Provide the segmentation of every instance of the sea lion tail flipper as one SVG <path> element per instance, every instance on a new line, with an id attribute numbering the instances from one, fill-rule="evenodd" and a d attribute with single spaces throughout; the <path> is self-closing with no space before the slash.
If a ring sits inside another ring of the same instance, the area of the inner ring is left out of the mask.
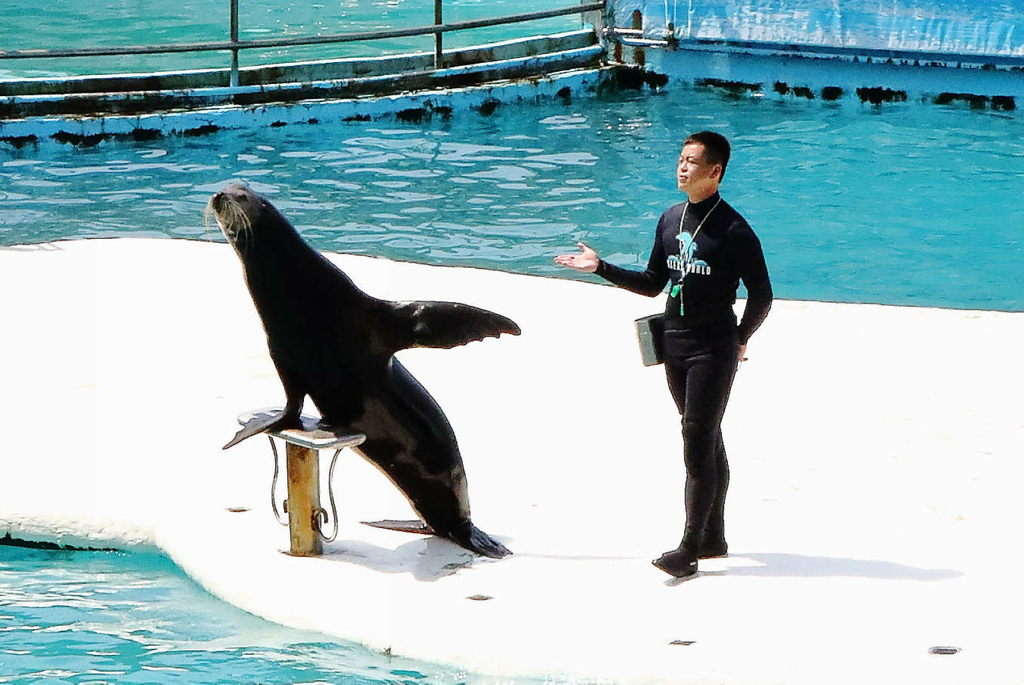
<path id="1" fill-rule="evenodd" d="M 509 318 L 487 310 L 469 305 L 449 302 L 415 301 L 395 304 L 394 311 L 400 321 L 408 325 L 399 326 L 401 340 L 396 341 L 396 350 L 414 347 L 451 348 L 489 337 L 497 337 L 504 333 L 519 335 L 521 331 L 518 325 Z"/>
<path id="2" fill-rule="evenodd" d="M 243 425 L 236 434 L 222 449 L 226 450 L 248 438 L 258 434 L 297 426 L 297 418 L 285 410 L 278 411 L 262 412 L 257 414 Z"/>
<path id="3" fill-rule="evenodd" d="M 470 523 L 467 528 L 460 529 L 449 534 L 450 538 L 462 547 L 481 556 L 496 559 L 501 559 L 513 553 L 503 545 Z"/>

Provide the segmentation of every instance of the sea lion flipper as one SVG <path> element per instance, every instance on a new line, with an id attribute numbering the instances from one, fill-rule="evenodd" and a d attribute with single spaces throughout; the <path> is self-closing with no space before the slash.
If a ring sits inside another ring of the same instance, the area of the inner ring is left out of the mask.
<path id="1" fill-rule="evenodd" d="M 412 533 L 426 535 L 432 535 L 436 533 L 431 527 L 421 520 L 382 520 L 380 521 L 362 521 L 363 524 L 368 526 L 392 531 Z"/>
<path id="2" fill-rule="evenodd" d="M 447 534 L 451 540 L 462 547 L 479 555 L 491 558 L 500 559 L 513 553 L 499 542 L 495 540 L 468 521 L 465 525 Z M 387 530 L 428 535 L 437 534 L 429 525 L 420 520 L 401 521 L 397 520 L 384 520 L 375 522 L 363 521 L 364 525 Z"/>
<path id="3" fill-rule="evenodd" d="M 510 550 L 471 523 L 466 527 L 450 533 L 449 537 L 462 547 L 484 557 L 500 559 L 513 554 Z"/>
<path id="4" fill-rule="evenodd" d="M 274 431 L 295 426 L 297 419 L 285 410 L 277 410 L 258 414 L 244 424 L 236 434 L 222 449 L 226 450 L 248 438 L 261 433 Z"/>
<path id="5" fill-rule="evenodd" d="M 392 341 L 396 351 L 412 347 L 451 348 L 489 337 L 497 337 L 504 333 L 519 335 L 521 331 L 517 324 L 505 316 L 480 308 L 460 303 L 425 301 L 395 303 L 392 309 L 396 322 L 401 325 L 395 327 L 396 338 Z"/>

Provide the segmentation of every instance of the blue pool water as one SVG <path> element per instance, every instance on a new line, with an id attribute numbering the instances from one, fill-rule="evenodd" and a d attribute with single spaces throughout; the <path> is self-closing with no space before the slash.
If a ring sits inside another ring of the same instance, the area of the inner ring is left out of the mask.
<path id="1" fill-rule="evenodd" d="M 481 680 L 449 668 L 385 656 L 356 645 L 335 643 L 321 635 L 290 630 L 267 622 L 213 599 L 161 555 L 137 553 L 35 550 L 0 545 L 0 683 L 145 683 L 149 685 L 208 683 L 250 685 L 257 683 L 436 684 L 477 682 Z"/>
<path id="2" fill-rule="evenodd" d="M 221 240 L 217 231 L 203 228 L 202 209 L 210 194 L 231 180 L 245 180 L 270 197 L 318 248 L 438 264 L 467 265 L 539 275 L 571 277 L 552 263 L 552 256 L 584 239 L 607 258 L 625 265 L 645 263 L 659 213 L 682 198 L 674 186 L 673 166 L 686 131 L 716 128 L 733 140 L 734 152 L 722 194 L 744 213 L 762 239 L 778 297 L 782 298 L 1024 311 L 1021 274 L 1024 215 L 1019 187 L 1024 173 L 1024 123 L 1017 115 L 907 102 L 879 106 L 733 97 L 679 86 L 659 95 L 578 98 L 568 104 L 504 106 L 488 117 L 469 110 L 415 125 L 395 121 L 331 122 L 219 132 L 200 138 L 170 137 L 145 143 L 105 142 L 89 149 L 47 142 L 19 149 L 0 143 L 0 244 L 32 243 L 63 238 L 132 235 Z"/>
<path id="3" fill-rule="evenodd" d="M 134 0 L 130 2 L 107 2 L 99 0 L 5 0 L 0 5 L 0 50 L 60 49 L 74 47 L 112 47 L 222 41 L 229 39 L 229 0 Z M 239 0 L 239 36 L 241 40 L 331 35 L 433 25 L 433 3 L 429 0 L 341 0 L 334 2 L 287 2 L 283 0 Z M 207 68 L 227 68 L 231 56 L 226 51 L 121 57 L 93 57 L 68 59 L 58 62 L 39 60 L 0 61 L 0 77 L 49 77 L 95 73 L 137 73 Z M 433 51 L 432 35 L 316 46 L 250 50 L 241 52 L 241 67 L 313 59 L 372 56 Z M 444 48 L 457 48 L 519 37 L 579 29 L 582 23 L 578 14 L 511 25 L 481 28 L 445 34 Z M 575 0 L 562 0 L 554 4 L 549 0 L 443 0 L 443 21 L 448 24 L 572 6 Z"/>

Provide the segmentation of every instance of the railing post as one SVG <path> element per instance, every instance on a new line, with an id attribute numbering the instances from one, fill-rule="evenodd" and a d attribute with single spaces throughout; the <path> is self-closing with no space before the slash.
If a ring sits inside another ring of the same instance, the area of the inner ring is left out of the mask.
<path id="1" fill-rule="evenodd" d="M 589 12 L 581 12 L 580 15 L 581 28 L 585 28 L 589 22 L 592 25 L 595 33 L 599 37 L 603 35 L 603 31 L 606 24 L 614 26 L 614 22 L 606 21 L 606 15 L 610 17 L 614 17 L 614 11 L 612 7 L 614 0 L 606 0 L 603 8 Z M 588 0 L 580 0 L 580 5 L 586 5 L 590 4 Z"/>
<path id="2" fill-rule="evenodd" d="M 442 37 L 442 33 L 439 29 L 434 35 L 435 39 L 434 46 L 434 69 L 439 69 L 443 67 L 442 46 L 443 42 Z M 436 28 L 443 24 L 442 11 L 442 0 L 434 0 L 434 22 Z"/>
<path id="3" fill-rule="evenodd" d="M 232 56 L 231 60 L 230 85 L 233 88 L 238 87 L 239 83 L 239 77 L 238 73 L 239 65 L 237 44 L 239 37 L 239 27 L 238 4 L 239 0 L 230 0 L 230 39 L 232 43 L 237 45 L 231 50 Z"/>

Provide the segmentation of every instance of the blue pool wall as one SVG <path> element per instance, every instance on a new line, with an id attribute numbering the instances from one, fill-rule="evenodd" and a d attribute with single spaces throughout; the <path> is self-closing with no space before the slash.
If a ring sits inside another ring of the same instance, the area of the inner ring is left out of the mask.
<path id="1" fill-rule="evenodd" d="M 642 13 L 644 36 L 660 38 L 671 32 L 678 39 L 773 42 L 834 47 L 947 53 L 953 55 L 977 55 L 1009 57 L 1024 57 L 1024 2 L 1016 0 L 820 0 L 758 0 L 750 3 L 733 0 L 615 0 L 616 24 L 629 27 L 633 11 Z"/>
<path id="2" fill-rule="evenodd" d="M 1024 102 L 1024 30 L 1024 2 L 875 2 L 842 0 L 738 3 L 721 0 L 665 0 L 661 2 L 615 0 L 613 15 L 617 28 L 640 27 L 640 35 L 625 36 L 615 54 L 623 62 L 640 65 L 675 82 L 721 88 L 733 94 L 757 97 L 804 98 L 872 104 L 909 101 L 1013 112 Z"/>
<path id="3" fill-rule="evenodd" d="M 1016 114 L 1019 107 L 1024 106 L 1024 72 L 951 66 L 927 67 L 907 61 L 867 61 L 858 59 L 799 57 L 692 50 L 647 49 L 642 60 L 646 70 L 666 76 L 665 85 L 681 84 L 719 89 L 735 96 L 807 99 L 879 106 L 903 102 L 954 106 L 991 111 L 1006 115 Z"/>

